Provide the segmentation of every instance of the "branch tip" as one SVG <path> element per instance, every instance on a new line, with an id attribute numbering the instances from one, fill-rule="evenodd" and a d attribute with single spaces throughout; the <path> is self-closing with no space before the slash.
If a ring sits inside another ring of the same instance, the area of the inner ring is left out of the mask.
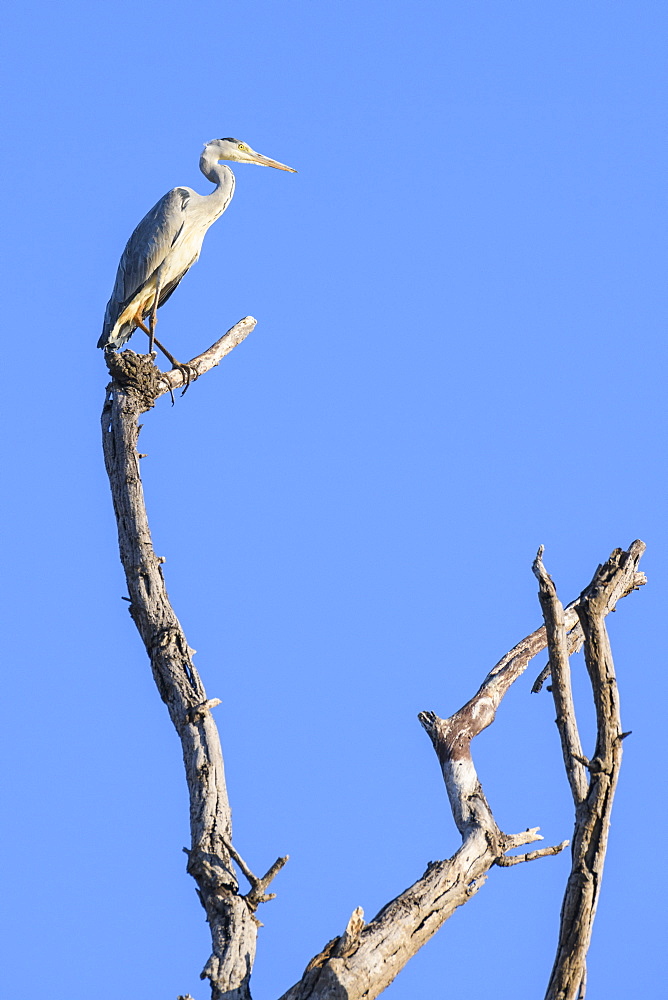
<path id="1" fill-rule="evenodd" d="M 214 367 L 252 332 L 258 322 L 253 316 L 247 316 L 242 319 L 231 328 L 208 349 L 181 367 L 160 374 L 158 385 L 158 396 L 165 393 L 189 384 L 189 380 L 184 370 L 192 372 L 190 378 L 196 379 Z"/>
<path id="2" fill-rule="evenodd" d="M 543 840 L 543 836 L 538 833 L 540 826 L 533 828 L 529 828 L 517 834 L 507 834 L 503 836 L 503 841 L 505 845 L 504 852 L 531 843 L 538 841 Z"/>
<path id="3" fill-rule="evenodd" d="M 565 839 L 561 844 L 547 847 L 528 852 L 515 856 L 508 857 L 504 855 L 496 859 L 495 864 L 500 867 L 510 867 L 520 863 L 527 862 L 543 857 L 556 855 L 565 849 L 568 845 L 569 841 Z"/>

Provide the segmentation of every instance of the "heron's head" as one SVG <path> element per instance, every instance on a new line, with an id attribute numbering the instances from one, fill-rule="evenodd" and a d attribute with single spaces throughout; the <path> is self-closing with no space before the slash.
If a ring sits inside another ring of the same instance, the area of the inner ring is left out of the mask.
<path id="1" fill-rule="evenodd" d="M 255 151 L 245 143 L 235 138 L 214 139 L 205 145 L 201 159 L 224 160 L 267 166 L 291 172 L 298 172 L 293 168 L 265 156 Z"/>

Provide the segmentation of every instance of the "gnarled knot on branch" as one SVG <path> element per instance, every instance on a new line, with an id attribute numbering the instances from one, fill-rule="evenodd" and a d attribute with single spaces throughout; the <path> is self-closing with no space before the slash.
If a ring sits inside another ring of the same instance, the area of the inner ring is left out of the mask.
<path id="1" fill-rule="evenodd" d="M 120 353 L 109 351 L 105 353 L 105 360 L 110 374 L 114 382 L 126 392 L 137 396 L 142 412 L 153 407 L 156 399 L 163 391 L 160 382 L 164 374 L 157 368 L 151 355 L 140 355 L 128 349 Z"/>

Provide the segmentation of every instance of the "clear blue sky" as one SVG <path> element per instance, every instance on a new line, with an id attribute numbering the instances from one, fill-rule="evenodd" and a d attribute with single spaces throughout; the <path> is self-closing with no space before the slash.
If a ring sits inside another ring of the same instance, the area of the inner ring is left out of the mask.
<path id="1" fill-rule="evenodd" d="M 159 335 L 179 358 L 191 358 L 246 313 L 260 320 L 251 337 L 172 408 L 164 398 L 143 421 L 143 469 L 155 544 L 210 697 L 217 697 L 239 852 L 259 871 L 285 852 L 292 860 L 274 884 L 279 899 L 264 908 L 254 983 L 256 1000 L 277 998 L 360 904 L 369 917 L 458 844 L 436 760 L 415 715 L 424 708 L 448 715 L 472 694 L 491 665 L 541 618 L 530 566 L 539 543 L 564 601 L 574 598 L 612 548 L 644 538 L 650 586 L 624 601 L 611 625 L 628 739 L 590 965 L 590 1000 L 656 995 L 664 974 L 665 868 L 655 853 L 663 803 L 664 729 L 646 703 L 663 700 L 665 652 L 666 153 L 668 10 L 664 2 L 330 0 L 56 3 L 12 4 L 3 19 L 3 153 L 4 471 L 5 755 L 4 992 L 15 999 L 43 992 L 52 1000 L 208 997 L 197 976 L 208 955 L 207 928 L 180 850 L 189 840 L 179 747 L 128 614 L 98 436 L 106 373 L 96 343 L 119 256 L 134 225 L 163 193 L 179 183 L 209 190 L 196 166 L 203 141 L 231 134 L 300 171 L 295 175 L 238 166 L 236 199 L 206 238 L 202 258 L 161 313 Z M 466 995 L 471 1000 L 541 997 L 552 965 L 566 856 L 493 873 L 486 887 L 410 964 L 385 995 L 393 1000 Z M 476 763 L 500 825 L 512 832 L 539 824 L 549 843 L 571 836 L 572 813 L 549 696 L 528 694 L 542 657 L 508 696 L 494 725 L 474 745 Z M 592 718 L 579 661 L 576 669 L 588 739 Z"/>

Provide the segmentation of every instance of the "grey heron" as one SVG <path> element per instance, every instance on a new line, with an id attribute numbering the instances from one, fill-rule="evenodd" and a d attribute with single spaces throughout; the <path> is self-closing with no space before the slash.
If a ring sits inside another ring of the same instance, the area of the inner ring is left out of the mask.
<path id="1" fill-rule="evenodd" d="M 176 187 L 161 198 L 142 220 L 131 235 L 120 261 L 113 290 L 106 308 L 102 334 L 97 346 L 108 351 L 120 348 L 138 327 L 149 335 L 149 353 L 156 344 L 174 366 L 182 367 L 154 337 L 157 309 L 166 302 L 189 269 L 198 259 L 206 232 L 228 207 L 234 193 L 235 178 L 231 169 L 219 161 L 224 160 L 267 166 L 296 173 L 293 168 L 256 152 L 245 143 L 233 138 L 215 139 L 206 144 L 200 158 L 199 166 L 205 177 L 216 185 L 215 190 L 202 196 L 189 187 Z M 144 321 L 148 317 L 148 329 Z"/>

